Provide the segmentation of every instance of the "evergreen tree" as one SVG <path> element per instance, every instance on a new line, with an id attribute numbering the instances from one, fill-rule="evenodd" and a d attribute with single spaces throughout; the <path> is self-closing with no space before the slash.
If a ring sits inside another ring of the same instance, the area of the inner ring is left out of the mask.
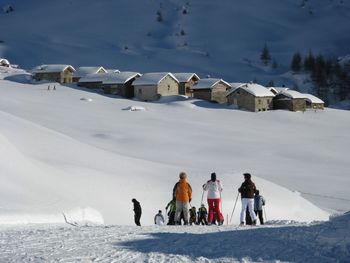
<path id="1" fill-rule="evenodd" d="M 315 59 L 310 49 L 308 56 L 306 58 L 305 56 L 304 63 L 304 70 L 308 72 L 312 72 L 314 70 L 315 64 Z"/>
<path id="2" fill-rule="evenodd" d="M 266 44 L 265 44 L 263 49 L 262 50 L 260 57 L 260 58 L 265 66 L 267 66 L 270 60 L 271 60 L 271 56 L 270 55 L 269 50 Z"/>
<path id="3" fill-rule="evenodd" d="M 291 68 L 293 72 L 298 72 L 300 71 L 302 67 L 301 62 L 302 64 L 302 58 L 300 53 L 298 52 L 296 52 L 293 56 L 291 66 Z"/>

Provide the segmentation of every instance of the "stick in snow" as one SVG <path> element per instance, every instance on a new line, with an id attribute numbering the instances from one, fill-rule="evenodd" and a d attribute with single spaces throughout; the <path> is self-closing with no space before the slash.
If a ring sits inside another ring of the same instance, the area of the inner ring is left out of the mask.
<path id="1" fill-rule="evenodd" d="M 75 222 L 72 223 L 68 221 L 65 214 L 63 213 L 62 212 L 65 221 L 67 224 L 78 227 L 79 225 Z"/>

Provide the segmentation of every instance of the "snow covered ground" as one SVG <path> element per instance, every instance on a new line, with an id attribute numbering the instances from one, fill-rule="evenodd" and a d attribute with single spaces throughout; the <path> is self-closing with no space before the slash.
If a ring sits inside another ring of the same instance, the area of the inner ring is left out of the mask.
<path id="1" fill-rule="evenodd" d="M 49 225 L 9 228 L 0 228 L 0 262 L 175 262 L 310 262 L 314 263 L 349 262 L 350 252 L 350 213 L 346 215 L 334 218 L 330 221 L 325 223 L 308 225 L 292 224 L 279 226 L 269 225 L 253 227 L 217 226 L 206 227 L 202 226 L 181 226 L 175 227 L 159 226 L 139 227 L 133 226 L 91 226 L 83 227 L 55 226 Z"/>
<path id="2" fill-rule="evenodd" d="M 348 112 L 328 109 L 323 111 L 299 113 L 280 111 L 253 113 L 183 97 L 165 98 L 154 104 L 105 95 L 71 86 L 62 86 L 56 83 L 30 84 L 26 73 L 20 70 L 7 70 L 0 73 L 0 156 L 0 261 L 11 262 L 25 261 L 98 262 L 256 262 L 260 261 L 327 262 L 346 262 L 349 252 L 349 214 L 318 225 L 305 223 L 328 220 L 330 213 L 340 213 L 348 210 L 350 197 L 348 189 L 349 181 L 348 150 L 350 146 Z M 163 209 L 170 199 L 173 185 L 177 182 L 179 171 L 186 171 L 193 190 L 192 206 L 200 206 L 202 193 L 201 186 L 208 179 L 211 172 L 216 171 L 224 186 L 222 198 L 225 227 L 153 227 L 153 217 L 159 209 Z M 271 225 L 236 229 L 240 205 L 236 207 L 232 222 L 228 223 L 242 178 L 242 172 L 252 172 L 254 181 L 267 201 L 266 216 Z M 142 228 L 133 227 L 132 197 L 138 199 L 143 207 Z M 80 227 L 71 227 L 64 223 L 64 214 L 70 223 L 77 223 Z M 56 90 L 47 90 L 48 85 L 56 85 Z M 132 112 L 131 108 L 143 109 Z"/>

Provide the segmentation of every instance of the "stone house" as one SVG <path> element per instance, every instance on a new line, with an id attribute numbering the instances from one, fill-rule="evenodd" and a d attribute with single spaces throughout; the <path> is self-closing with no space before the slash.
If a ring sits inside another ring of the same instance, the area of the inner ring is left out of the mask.
<path id="1" fill-rule="evenodd" d="M 291 111 L 305 111 L 306 109 L 306 98 L 305 94 L 303 94 L 297 91 L 288 89 L 280 92 L 276 95 L 273 101 L 274 109 L 287 109 Z"/>
<path id="2" fill-rule="evenodd" d="M 254 112 L 265 111 L 273 109 L 273 99 L 275 95 L 268 89 L 261 85 L 253 83 L 231 83 L 232 88 L 227 94 L 228 105 L 235 105 L 239 108 L 248 110 Z"/>
<path id="3" fill-rule="evenodd" d="M 306 98 L 305 97 L 306 104 L 306 108 L 311 109 L 324 109 L 324 101 L 323 101 L 317 97 L 311 94 L 303 94 Z"/>
<path id="4" fill-rule="evenodd" d="M 205 78 L 207 79 L 201 79 L 192 87 L 193 93 L 193 97 L 199 99 L 201 99 L 213 102 L 222 103 L 227 103 L 227 99 L 226 96 L 227 92 L 231 87 L 231 85 L 225 81 L 221 79 L 209 78 Z"/>
<path id="5" fill-rule="evenodd" d="M 0 66 L 6 67 L 10 67 L 10 63 L 7 59 L 1 58 L 0 59 Z"/>
<path id="6" fill-rule="evenodd" d="M 179 82 L 179 94 L 181 95 L 185 95 L 191 97 L 193 96 L 192 87 L 198 82 L 200 78 L 194 73 L 173 73 L 173 74 Z"/>
<path id="7" fill-rule="evenodd" d="M 122 96 L 127 98 L 131 98 L 134 97 L 134 88 L 132 84 L 135 79 L 139 78 L 142 74 L 135 72 L 121 72 L 113 74 L 108 74 L 107 77 L 103 79 L 102 84 L 102 88 L 105 94 L 113 94 Z"/>
<path id="8" fill-rule="evenodd" d="M 134 89 L 134 93 L 135 97 L 143 101 L 153 101 L 158 100 L 161 96 L 165 96 L 178 95 L 179 93 L 179 82 L 173 74 L 165 72 L 154 72 L 152 73 L 146 73 L 144 74 L 133 82 Z"/>
<path id="9" fill-rule="evenodd" d="M 42 65 L 37 67 L 32 70 L 32 74 L 33 78 L 34 79 L 38 81 L 44 80 L 56 82 L 61 83 L 72 83 L 73 79 L 73 74 L 75 71 L 74 67 L 70 65 L 56 64 L 51 64 L 47 65 Z"/>
<path id="10" fill-rule="evenodd" d="M 102 67 L 79 67 L 73 75 L 73 82 L 78 82 L 80 78 L 84 77 L 88 75 L 95 74 L 103 74 L 107 73 L 107 70 L 105 69 L 101 66 Z"/>

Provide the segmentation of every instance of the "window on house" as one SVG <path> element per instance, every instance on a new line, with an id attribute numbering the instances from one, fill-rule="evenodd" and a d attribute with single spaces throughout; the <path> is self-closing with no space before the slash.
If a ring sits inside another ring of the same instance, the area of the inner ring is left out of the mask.
<path id="1" fill-rule="evenodd" d="M 138 89 L 138 93 L 141 94 L 142 94 L 142 89 Z"/>
<path id="2" fill-rule="evenodd" d="M 261 104 L 261 99 L 258 99 L 258 104 Z"/>

